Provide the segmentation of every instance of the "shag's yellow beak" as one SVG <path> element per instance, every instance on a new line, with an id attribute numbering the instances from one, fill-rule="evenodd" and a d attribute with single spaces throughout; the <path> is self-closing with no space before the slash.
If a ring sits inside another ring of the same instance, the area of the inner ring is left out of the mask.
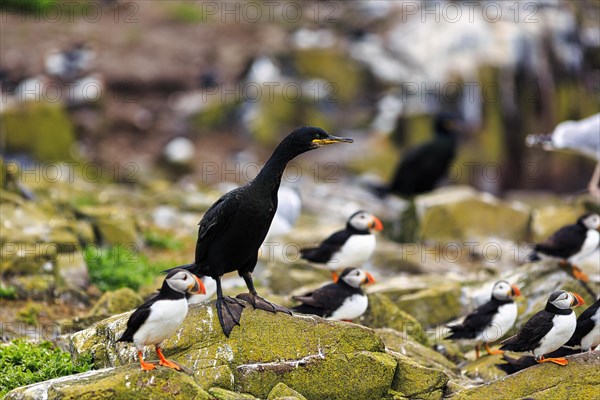
<path id="1" fill-rule="evenodd" d="M 320 147 L 323 146 L 338 143 L 352 143 L 355 141 L 351 138 L 336 137 L 331 135 L 326 138 L 320 139 L 314 139 L 313 138 L 312 143 Z"/>

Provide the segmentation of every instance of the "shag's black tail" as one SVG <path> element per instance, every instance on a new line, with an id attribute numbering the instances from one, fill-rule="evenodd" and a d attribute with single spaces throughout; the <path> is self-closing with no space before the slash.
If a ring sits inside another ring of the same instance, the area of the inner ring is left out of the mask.
<path id="1" fill-rule="evenodd" d="M 194 263 L 190 263 L 192 264 L 188 264 L 177 266 L 166 270 L 160 271 L 163 273 L 168 273 L 173 270 L 178 269 L 182 269 L 187 270 L 193 273 L 196 271 L 194 271 L 196 268 L 196 264 Z"/>
<path id="2" fill-rule="evenodd" d="M 541 259 L 538 255 L 536 251 L 534 251 L 530 253 L 525 259 L 526 262 L 536 262 L 541 261 Z"/>

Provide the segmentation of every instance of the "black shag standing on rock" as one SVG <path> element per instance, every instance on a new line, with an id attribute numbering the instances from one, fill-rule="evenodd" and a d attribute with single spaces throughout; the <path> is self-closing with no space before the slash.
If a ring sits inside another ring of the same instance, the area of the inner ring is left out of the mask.
<path id="1" fill-rule="evenodd" d="M 538 261 L 542 258 L 556 259 L 560 261 L 561 266 L 569 266 L 571 274 L 577 279 L 584 283 L 589 280 L 586 274 L 577 267 L 577 264 L 597 250 L 600 245 L 600 216 L 597 214 L 585 214 L 579 218 L 575 224 L 564 226 L 551 235 L 547 240 L 542 243 L 535 244 L 534 248 L 534 252 L 529 255 L 527 261 Z"/>
<path id="2" fill-rule="evenodd" d="M 374 251 L 376 246 L 376 238 L 372 231 L 381 231 L 383 227 L 382 221 L 375 216 L 363 210 L 359 210 L 350 216 L 345 229 L 336 232 L 331 235 L 316 247 L 306 248 L 301 248 L 300 253 L 302 258 L 314 263 L 325 264 L 329 270 L 336 271 L 350 267 L 364 264 L 370 258 Z M 334 280 L 338 278 L 334 272 Z"/>
<path id="3" fill-rule="evenodd" d="M 544 358 L 544 356 L 557 350 L 569 341 L 576 329 L 576 317 L 572 308 L 584 304 L 583 299 L 577 294 L 565 291 L 558 291 L 551 294 L 544 310 L 538 312 L 529 319 L 517 334 L 503 341 L 501 349 L 520 352 L 531 351 L 535 357 L 538 363 L 547 362 L 552 362 L 559 365 L 565 365 L 569 362 L 565 358 L 559 357 Z"/>
<path id="4" fill-rule="evenodd" d="M 433 190 L 438 181 L 446 175 L 451 163 L 455 159 L 458 137 L 462 124 L 462 119 L 458 115 L 450 113 L 439 113 L 435 119 L 435 136 L 431 141 L 408 151 L 403 157 L 397 168 L 389 187 L 379 190 L 382 194 L 391 193 L 403 196 L 413 196 Z"/>
<path id="5" fill-rule="evenodd" d="M 305 314 L 314 314 L 328 319 L 350 321 L 363 315 L 368 306 L 368 299 L 366 294 L 362 291 L 361 286 L 365 284 L 374 283 L 374 279 L 370 273 L 356 268 L 346 268 L 341 274 L 337 282 L 326 285 L 310 293 L 300 296 L 295 296 L 292 298 L 302 303 L 302 304 L 291 309 L 295 312 Z"/>
<path id="6" fill-rule="evenodd" d="M 224 296 L 221 287 L 221 277 L 226 273 L 236 271 L 242 276 L 249 290 L 249 294 L 241 294 L 237 297 L 250 303 L 255 308 L 271 312 L 280 312 L 291 313 L 287 309 L 271 303 L 257 295 L 251 275 L 257 263 L 258 251 L 267 234 L 278 205 L 278 191 L 282 175 L 288 162 L 302 153 L 327 145 L 337 143 L 353 143 L 352 139 L 331 136 L 322 129 L 314 127 L 303 127 L 292 132 L 280 143 L 255 179 L 243 186 L 228 192 L 209 208 L 200 223 L 194 263 L 180 267 L 202 276 L 209 276 L 217 281 L 217 299 L 216 303 L 217 313 L 224 332 L 228 336 L 235 325 L 239 325 L 240 318 L 244 303 L 238 299 Z"/>
<path id="7" fill-rule="evenodd" d="M 587 309 L 578 317 L 576 329 L 572 337 L 566 345 L 569 346 L 580 346 L 582 352 L 593 350 L 595 348 L 600 345 L 600 299 L 599 299 Z"/>
<path id="8" fill-rule="evenodd" d="M 479 348 L 481 343 L 483 343 L 488 354 L 499 354 L 503 352 L 499 350 L 491 350 L 488 344 L 499 339 L 507 333 L 513 326 L 516 321 L 518 312 L 516 304 L 513 299 L 520 294 L 519 288 L 504 281 L 495 282 L 492 292 L 491 300 L 479 307 L 467 316 L 461 324 L 457 325 L 449 326 L 452 333 L 446 339 L 470 339 L 476 341 L 476 357 L 479 358 Z"/>
<path id="9" fill-rule="evenodd" d="M 159 365 L 179 370 L 181 369 L 178 365 L 166 359 L 162 353 L 160 346 L 163 341 L 174 334 L 186 317 L 188 310 L 188 303 L 185 294 L 205 294 L 205 288 L 201 280 L 189 272 L 181 269 L 174 269 L 169 272 L 165 279 L 161 288 L 158 293 L 135 310 L 128 320 L 126 329 L 122 336 L 116 341 L 121 342 L 133 342 L 137 349 L 141 368 L 145 370 L 151 370 L 155 368 L 155 364 L 144 361 L 142 351 L 146 345 L 155 345 L 156 352 L 160 360 Z"/>

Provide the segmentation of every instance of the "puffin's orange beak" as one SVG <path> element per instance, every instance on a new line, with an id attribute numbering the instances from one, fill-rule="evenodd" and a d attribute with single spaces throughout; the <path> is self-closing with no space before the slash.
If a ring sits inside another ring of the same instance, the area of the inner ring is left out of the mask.
<path id="1" fill-rule="evenodd" d="M 574 297 L 574 302 L 572 303 L 572 307 L 576 307 L 585 304 L 585 302 L 583 298 L 579 295 L 575 293 L 571 293 Z"/>
<path id="2" fill-rule="evenodd" d="M 367 284 L 371 284 L 375 283 L 375 279 L 373 277 L 369 272 L 365 272 L 366 274 L 366 279 L 364 283 Z"/>
<path id="3" fill-rule="evenodd" d="M 337 272 L 333 271 L 332 274 L 332 279 L 334 283 L 337 283 L 339 279 L 339 274 L 338 276 Z"/>
<path id="4" fill-rule="evenodd" d="M 519 289 L 516 285 L 511 285 L 512 291 L 512 295 L 513 297 L 517 297 L 521 295 L 521 293 Z"/>
<path id="5" fill-rule="evenodd" d="M 194 277 L 196 281 L 197 291 L 196 290 L 195 294 L 206 294 L 206 290 L 204 285 L 201 279 L 195 275 L 194 276 Z"/>
<path id="6" fill-rule="evenodd" d="M 383 229 L 383 225 L 382 221 L 378 218 L 374 216 L 373 215 L 372 221 L 370 225 L 370 228 L 375 230 L 378 231 L 382 231 Z"/>

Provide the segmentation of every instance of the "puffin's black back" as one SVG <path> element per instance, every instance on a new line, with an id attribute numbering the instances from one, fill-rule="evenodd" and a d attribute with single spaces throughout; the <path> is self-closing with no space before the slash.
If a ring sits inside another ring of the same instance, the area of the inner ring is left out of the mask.
<path id="1" fill-rule="evenodd" d="M 451 331 L 451 335 L 446 338 L 449 339 L 473 339 L 482 331 L 491 324 L 493 318 L 496 314 L 500 306 L 515 302 L 511 299 L 505 300 L 499 300 L 492 298 L 491 300 L 479 307 L 467 316 L 461 325 L 448 326 Z"/>

